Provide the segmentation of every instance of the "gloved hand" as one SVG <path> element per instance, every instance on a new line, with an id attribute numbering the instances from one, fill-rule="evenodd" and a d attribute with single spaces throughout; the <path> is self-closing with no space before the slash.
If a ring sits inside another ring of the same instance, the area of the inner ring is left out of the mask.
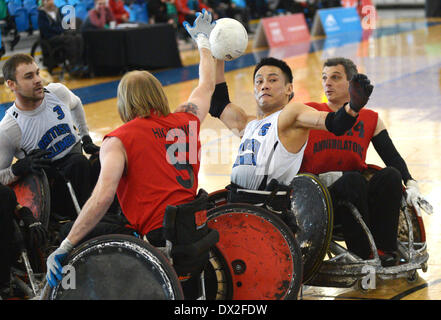
<path id="1" fill-rule="evenodd" d="M 197 18 L 195 20 L 192 27 L 188 22 L 184 21 L 183 24 L 184 27 L 190 35 L 197 43 L 199 49 L 205 48 L 210 50 L 209 37 L 211 32 L 215 26 L 215 22 L 212 22 L 212 14 L 204 9 L 203 8 L 202 13 L 198 12 L 196 14 Z"/>
<path id="2" fill-rule="evenodd" d="M 99 146 L 95 145 L 92 141 L 91 137 L 88 135 L 86 135 L 82 137 L 82 146 L 84 150 L 87 154 L 95 154 L 99 152 L 100 148 Z"/>
<path id="3" fill-rule="evenodd" d="M 12 172 L 15 176 L 23 176 L 32 173 L 40 173 L 40 169 L 46 169 L 50 168 L 51 160 L 49 159 L 45 159 L 44 156 L 50 154 L 50 152 L 46 150 L 38 149 L 34 149 L 28 154 L 22 149 L 25 153 L 25 157 L 19 160 L 11 166 Z"/>
<path id="4" fill-rule="evenodd" d="M 417 182 L 413 180 L 409 180 L 406 185 L 406 200 L 407 204 L 413 206 L 418 214 L 421 218 L 421 209 L 425 211 L 429 215 L 433 214 L 433 208 L 432 206 L 420 193 Z"/>
<path id="5" fill-rule="evenodd" d="M 29 237 L 28 246 L 31 247 L 37 246 L 38 247 L 42 247 L 46 243 L 47 239 L 47 232 L 43 226 L 40 221 L 39 221 L 34 217 L 32 212 L 29 208 L 18 205 L 17 215 L 23 222 L 25 226 L 29 232 Z"/>
<path id="6" fill-rule="evenodd" d="M 369 80 L 366 75 L 362 74 L 357 74 L 352 77 L 349 83 L 350 104 L 350 108 L 356 112 L 358 112 L 366 105 L 373 90 L 373 85 L 371 85 Z"/>
<path id="7" fill-rule="evenodd" d="M 62 280 L 62 264 L 66 258 L 68 254 L 72 251 L 73 247 L 72 243 L 71 243 L 68 238 L 64 239 L 59 248 L 58 248 L 48 257 L 47 262 L 47 271 L 46 278 L 49 285 L 52 288 L 56 287 L 58 282 Z"/>

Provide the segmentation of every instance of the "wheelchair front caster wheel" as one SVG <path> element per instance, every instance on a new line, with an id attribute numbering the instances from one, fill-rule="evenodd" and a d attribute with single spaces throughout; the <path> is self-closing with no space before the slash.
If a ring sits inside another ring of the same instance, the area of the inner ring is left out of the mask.
<path id="1" fill-rule="evenodd" d="M 408 273 L 407 282 L 409 283 L 413 283 L 417 282 L 419 278 L 419 274 L 418 274 L 417 270 L 413 270 Z"/>

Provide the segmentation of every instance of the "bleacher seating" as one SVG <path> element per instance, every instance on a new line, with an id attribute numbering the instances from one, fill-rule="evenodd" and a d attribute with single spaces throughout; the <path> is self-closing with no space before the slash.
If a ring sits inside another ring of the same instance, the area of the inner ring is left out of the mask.
<path id="1" fill-rule="evenodd" d="M 68 4 L 66 0 L 54 0 L 55 7 L 56 5 L 59 9 L 60 8 L 63 6 Z"/>
<path id="2" fill-rule="evenodd" d="M 128 9 L 129 15 L 129 22 L 149 23 L 148 22 L 149 18 L 148 17 L 147 3 L 143 3 L 141 4 L 137 3 L 133 3 Z"/>
<path id="3" fill-rule="evenodd" d="M 76 17 L 82 20 L 83 21 L 85 20 L 88 14 L 88 10 L 86 4 L 82 2 L 78 2 L 75 6 L 75 11 Z"/>
<path id="4" fill-rule="evenodd" d="M 17 31 L 20 32 L 28 31 L 30 27 L 29 20 L 28 12 L 25 8 L 21 7 L 22 8 L 15 8 L 14 15 Z"/>
<path id="5" fill-rule="evenodd" d="M 77 4 L 83 2 L 80 0 L 68 0 L 67 2 L 69 5 L 76 6 Z"/>
<path id="6" fill-rule="evenodd" d="M 24 8 L 30 12 L 30 11 L 38 9 L 38 5 L 36 0 L 23 0 L 23 4 Z"/>
<path id="7" fill-rule="evenodd" d="M 38 5 L 36 0 L 23 0 L 23 3 L 24 7 L 26 10 L 31 23 L 32 29 L 34 30 L 38 30 Z"/>

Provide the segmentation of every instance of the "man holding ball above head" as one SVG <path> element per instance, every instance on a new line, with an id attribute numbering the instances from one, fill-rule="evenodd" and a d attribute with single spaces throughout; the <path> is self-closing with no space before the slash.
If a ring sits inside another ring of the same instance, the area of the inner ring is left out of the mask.
<path id="1" fill-rule="evenodd" d="M 166 241 L 161 230 L 167 205 L 177 206 L 191 202 L 197 198 L 200 147 L 199 136 L 200 124 L 208 114 L 210 101 L 215 85 L 215 62 L 210 51 L 209 36 L 214 26 L 211 14 L 204 10 L 199 13 L 193 25 L 183 24 L 198 46 L 200 57 L 198 86 L 193 90 L 187 101 L 171 113 L 167 99 L 160 83 L 153 75 L 146 71 L 133 71 L 124 75 L 118 87 L 118 110 L 124 124 L 104 137 L 100 153 L 101 169 L 97 183 L 92 195 L 85 204 L 67 236 L 56 250 L 47 258 L 47 281 L 52 288 L 62 279 L 62 264 L 71 250 L 87 237 L 102 235 L 112 233 L 129 233 L 135 231 L 140 235 L 146 237 L 154 246 Z M 116 192 L 123 212 L 130 224 L 130 228 L 122 229 L 105 230 L 99 223 L 113 201 Z M 190 129 L 182 134 L 190 147 L 182 156 L 185 164 L 179 160 L 180 167 L 169 158 L 168 146 L 172 142 L 167 137 L 156 132 L 172 132 L 186 126 Z"/>
<path id="2" fill-rule="evenodd" d="M 354 125 L 358 117 L 358 113 L 366 104 L 373 89 L 366 75 L 358 74 L 351 79 L 349 89 L 350 102 L 346 104 L 336 112 L 326 112 L 318 111 L 304 104 L 290 101 L 294 95 L 292 82 L 293 78 L 291 70 L 284 61 L 273 58 L 264 58 L 255 67 L 253 76 L 254 86 L 254 94 L 257 105 L 257 116 L 248 116 L 245 110 L 230 101 L 227 86 L 224 75 L 224 61 L 217 60 L 216 87 L 211 101 L 210 114 L 218 118 L 229 128 L 241 137 L 241 142 L 236 160 L 232 169 L 230 191 L 229 196 L 233 197 L 238 189 L 257 190 L 268 190 L 271 181 L 275 180 L 279 185 L 288 186 L 300 168 L 310 129 L 326 130 L 338 135 L 342 135 Z"/>

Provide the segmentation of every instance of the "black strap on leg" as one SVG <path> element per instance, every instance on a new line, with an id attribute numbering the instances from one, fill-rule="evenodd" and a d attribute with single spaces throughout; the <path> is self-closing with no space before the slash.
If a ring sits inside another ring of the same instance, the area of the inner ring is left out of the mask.
<path id="1" fill-rule="evenodd" d="M 208 228 L 207 223 L 208 194 L 205 190 L 201 189 L 196 199 L 189 203 L 177 206 L 167 206 L 163 222 L 164 238 L 172 242 L 173 246 L 171 252 L 175 269 L 178 275 L 182 277 L 190 277 L 201 272 L 208 262 L 209 251 L 219 240 L 219 236 L 218 231 Z"/>

